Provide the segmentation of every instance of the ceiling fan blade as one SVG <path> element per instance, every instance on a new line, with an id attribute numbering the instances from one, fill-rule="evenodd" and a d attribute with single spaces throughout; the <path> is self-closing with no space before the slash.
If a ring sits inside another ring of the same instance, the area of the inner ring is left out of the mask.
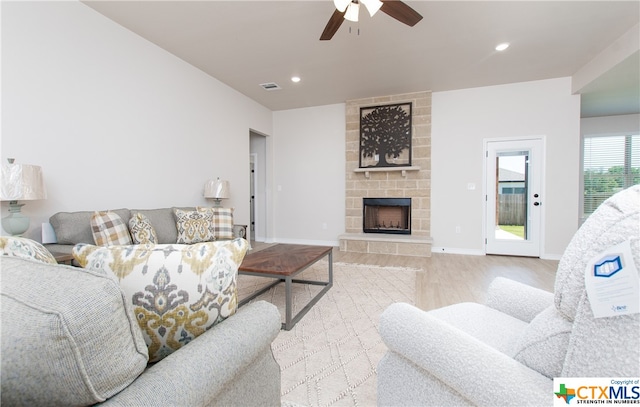
<path id="1" fill-rule="evenodd" d="M 330 18 L 322 34 L 321 35 L 320 40 L 330 40 L 334 35 L 342 24 L 344 20 L 344 16 L 345 12 L 341 12 L 336 9 L 333 14 Z"/>
<path id="2" fill-rule="evenodd" d="M 403 2 L 398 0 L 383 0 L 383 4 L 380 10 L 397 20 L 407 25 L 412 27 L 420 21 L 423 17 L 413 9 L 407 5 Z"/>

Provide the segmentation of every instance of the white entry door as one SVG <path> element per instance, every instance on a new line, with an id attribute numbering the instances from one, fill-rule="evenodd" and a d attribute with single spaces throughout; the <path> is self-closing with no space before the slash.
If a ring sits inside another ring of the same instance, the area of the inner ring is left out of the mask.
<path id="1" fill-rule="evenodd" d="M 507 141 L 485 141 L 485 177 L 486 181 L 485 242 L 485 250 L 487 254 L 494 254 L 539 257 L 541 244 L 541 225 L 544 212 L 542 191 L 544 142 L 542 138 L 533 138 Z"/>

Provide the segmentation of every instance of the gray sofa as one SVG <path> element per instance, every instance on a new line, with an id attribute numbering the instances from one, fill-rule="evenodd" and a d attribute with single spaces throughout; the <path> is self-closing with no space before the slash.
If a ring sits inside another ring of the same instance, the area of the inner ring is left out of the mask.
<path id="1" fill-rule="evenodd" d="M 91 229 L 90 221 L 93 211 L 76 211 L 74 212 L 60 212 L 55 214 L 50 217 L 49 222 L 51 224 L 56 235 L 57 243 L 44 245 L 49 251 L 58 253 L 71 254 L 73 247 L 79 243 L 94 244 L 94 240 Z M 124 222 L 128 224 L 131 215 L 139 212 L 146 216 L 154 228 L 157 235 L 159 244 L 165 244 L 176 243 L 178 233 L 173 208 L 145 209 L 134 209 L 121 208 L 112 211 L 119 215 Z M 193 210 L 196 208 L 190 207 L 181 207 L 178 209 L 189 210 Z"/>
<path id="2" fill-rule="evenodd" d="M 0 262 L 2 283 L 1 288 L 1 405 L 56 405 L 73 406 L 90 405 L 102 402 L 107 405 L 134 406 L 233 406 L 280 406 L 280 370 L 269 346 L 280 331 L 280 316 L 276 307 L 266 302 L 258 302 L 240 308 L 236 314 L 215 325 L 187 344 L 155 364 L 147 365 L 147 349 L 130 307 L 116 279 L 105 274 L 66 265 L 48 264 L 32 259 L 2 256 Z"/>
<path id="3" fill-rule="evenodd" d="M 622 266 L 615 282 L 620 290 L 636 281 L 640 272 L 640 186 L 634 186 L 615 195 L 604 203 L 593 213 L 576 233 L 559 262 L 554 294 L 503 278 L 495 279 L 489 289 L 486 304 L 463 303 L 425 312 L 407 304 L 398 303 L 391 306 L 381 315 L 380 333 L 389 350 L 377 366 L 378 406 L 419 405 L 534 406 L 553 405 L 553 378 L 640 377 L 640 313 L 594 316 L 592 295 L 597 291 L 588 292 L 584 281 L 594 282 L 598 280 L 597 267 L 619 256 Z M 617 299 L 631 307 L 637 298 Z M 623 308 L 606 306 L 606 313 L 616 313 Z"/>

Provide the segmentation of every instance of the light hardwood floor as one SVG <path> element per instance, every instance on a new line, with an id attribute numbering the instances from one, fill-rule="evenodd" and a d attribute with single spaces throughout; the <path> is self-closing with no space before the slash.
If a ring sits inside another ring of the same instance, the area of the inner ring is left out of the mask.
<path id="1" fill-rule="evenodd" d="M 416 304 L 420 309 L 429 310 L 460 302 L 484 302 L 484 296 L 489 285 L 495 277 L 502 276 L 539 288 L 552 292 L 558 261 L 534 258 L 490 255 L 482 256 L 433 253 L 430 258 L 341 252 L 336 246 L 333 251 L 333 261 L 338 262 L 405 267 L 419 269 L 416 279 Z M 259 242 L 252 242 L 253 250 L 258 250 L 272 245 Z"/>

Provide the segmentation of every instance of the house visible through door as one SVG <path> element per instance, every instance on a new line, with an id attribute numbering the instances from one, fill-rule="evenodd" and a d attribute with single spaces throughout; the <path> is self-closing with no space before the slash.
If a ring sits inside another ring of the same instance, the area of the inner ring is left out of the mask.
<path id="1" fill-rule="evenodd" d="M 485 141 L 485 189 L 486 193 L 485 230 L 485 250 L 487 254 L 496 254 L 539 257 L 541 249 L 541 228 L 543 213 L 542 169 L 544 147 L 542 138 L 501 141 Z"/>

